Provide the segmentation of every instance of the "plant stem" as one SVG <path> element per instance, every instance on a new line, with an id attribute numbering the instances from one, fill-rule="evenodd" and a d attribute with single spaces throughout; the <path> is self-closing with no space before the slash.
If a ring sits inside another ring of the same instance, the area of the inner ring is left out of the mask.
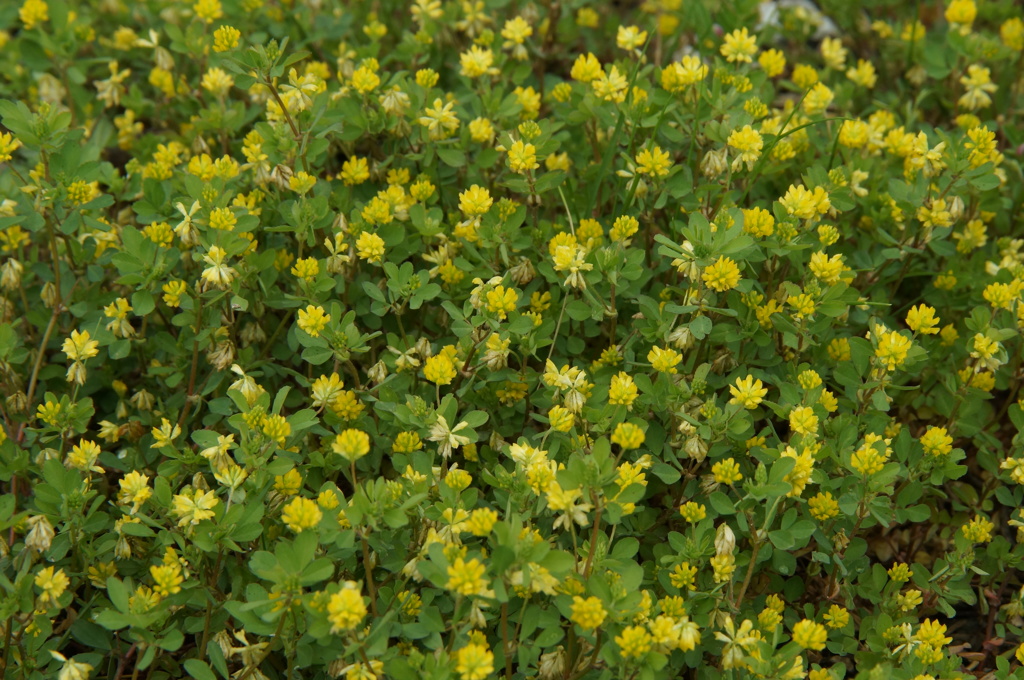
<path id="1" fill-rule="evenodd" d="M 369 548 L 368 542 L 364 536 L 361 536 L 362 559 L 367 582 L 367 588 L 371 606 L 371 610 L 375 618 L 378 614 L 377 605 L 376 587 L 374 580 Z"/>
<path id="2" fill-rule="evenodd" d="M 58 317 L 61 310 L 61 304 L 55 304 L 50 320 L 44 333 L 37 355 L 31 376 L 27 396 L 27 401 L 28 407 L 30 414 L 39 374 L 45 354 L 45 350 L 53 331 Z"/>
<path id="3" fill-rule="evenodd" d="M 503 651 L 505 670 L 505 680 L 512 680 L 512 663 L 510 653 L 511 647 L 508 636 L 508 602 L 503 602 L 501 608 L 501 628 Z"/>
<path id="4" fill-rule="evenodd" d="M 179 427 L 183 426 L 186 419 L 190 411 L 194 396 L 198 365 L 199 353 L 199 341 L 198 336 L 202 325 L 203 303 L 202 295 L 197 292 L 196 297 L 197 304 L 196 319 L 194 329 L 193 349 L 191 363 L 189 379 L 185 403 L 177 424 Z"/>
<path id="5" fill-rule="evenodd" d="M 584 569 L 583 576 L 585 580 L 589 577 L 596 549 L 600 523 L 602 516 L 603 507 L 597 501 L 596 495 L 592 490 L 591 497 L 597 507 L 591 533 L 589 550 Z"/>

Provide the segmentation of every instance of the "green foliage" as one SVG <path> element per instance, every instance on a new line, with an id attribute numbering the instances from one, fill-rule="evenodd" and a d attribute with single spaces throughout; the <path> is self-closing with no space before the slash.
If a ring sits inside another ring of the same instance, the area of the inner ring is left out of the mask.
<path id="1" fill-rule="evenodd" d="M 1022 677 L 1024 621 L 1024 402 L 1021 398 L 1024 292 L 1020 102 L 1024 24 L 1014 3 L 952 0 L 941 13 L 900 2 L 823 3 L 832 19 L 798 6 L 763 21 L 757 1 L 659 0 L 631 8 L 592 3 L 400 2 L 30 0 L 0 9 L 0 50 L 6 98 L 0 107 L 0 645 L 3 678 L 406 679 L 896 678 Z"/>

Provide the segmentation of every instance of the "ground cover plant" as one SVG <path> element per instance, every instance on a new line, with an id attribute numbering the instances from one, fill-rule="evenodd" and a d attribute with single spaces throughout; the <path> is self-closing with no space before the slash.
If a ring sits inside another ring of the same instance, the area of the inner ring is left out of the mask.
<path id="1" fill-rule="evenodd" d="M 4 679 L 412 679 L 897 678 L 1023 677 L 1024 412 L 1021 399 L 1024 272 L 1021 7 L 1010 1 L 833 2 L 764 14 L 754 0 L 649 0 L 643 3 L 484 0 L 342 3 L 326 0 L 25 0 L 0 6 L 0 641 Z"/>

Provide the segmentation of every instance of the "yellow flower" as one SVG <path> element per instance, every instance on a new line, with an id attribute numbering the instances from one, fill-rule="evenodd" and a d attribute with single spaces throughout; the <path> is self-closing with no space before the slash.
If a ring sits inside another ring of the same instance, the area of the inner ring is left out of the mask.
<path id="1" fill-rule="evenodd" d="M 494 655 L 485 644 L 470 643 L 456 652 L 456 671 L 459 675 L 460 680 L 484 680 L 494 671 Z"/>
<path id="2" fill-rule="evenodd" d="M 571 430 L 575 423 L 575 414 L 567 408 L 559 405 L 554 405 L 550 410 L 548 414 L 549 424 L 552 430 L 560 432 L 567 432 Z"/>
<path id="3" fill-rule="evenodd" d="M 723 44 L 720 49 L 721 54 L 730 62 L 751 63 L 753 55 L 757 53 L 756 36 L 749 34 L 748 29 L 744 27 L 733 31 L 725 36 Z"/>
<path id="4" fill-rule="evenodd" d="M 445 587 L 463 596 L 476 596 L 488 594 L 488 582 L 485 576 L 486 569 L 485 565 L 475 558 L 466 561 L 460 557 L 452 564 L 447 569 L 448 580 Z"/>
<path id="5" fill-rule="evenodd" d="M 725 256 L 721 256 L 710 266 L 705 269 L 701 278 L 707 286 L 715 291 L 722 292 L 735 288 L 741 278 L 740 270 L 735 261 Z"/>
<path id="6" fill-rule="evenodd" d="M 784 477 L 784 481 L 791 485 L 791 489 L 787 496 L 790 497 L 796 497 L 800 496 L 808 483 L 813 470 L 814 462 L 814 450 L 811 448 L 805 448 L 802 453 L 798 453 L 793 447 L 787 446 L 785 450 L 780 454 L 783 457 L 793 458 L 796 462 L 792 471 Z"/>
<path id="7" fill-rule="evenodd" d="M 394 218 L 392 211 L 392 204 L 382 192 L 370 200 L 361 210 L 360 215 L 365 221 L 372 225 L 390 224 Z"/>
<path id="8" fill-rule="evenodd" d="M 197 0 L 193 6 L 193 10 L 198 17 L 208 24 L 223 17 L 223 12 L 220 0 Z"/>
<path id="9" fill-rule="evenodd" d="M 232 26 L 225 25 L 218 28 L 214 33 L 214 44 L 213 48 L 215 52 L 224 52 L 233 49 L 238 46 L 240 37 L 240 31 Z"/>
<path id="10" fill-rule="evenodd" d="M 428 89 L 436 85 L 439 79 L 439 74 L 431 68 L 417 70 L 415 74 L 415 83 L 421 87 Z"/>
<path id="11" fill-rule="evenodd" d="M 766 237 L 770 236 L 774 233 L 775 219 L 773 215 L 768 211 L 762 208 L 754 208 L 752 209 L 742 209 L 743 219 L 743 230 L 748 233 L 758 237 Z"/>
<path id="12" fill-rule="evenodd" d="M 449 385 L 453 381 L 457 374 L 455 366 L 451 358 L 446 354 L 442 353 L 428 358 L 425 363 L 424 368 L 424 377 L 429 381 L 437 385 Z"/>
<path id="13" fill-rule="evenodd" d="M 819 82 L 812 87 L 805 96 L 802 107 L 805 113 L 809 115 L 823 114 L 832 102 L 834 97 L 832 90 L 822 83 Z"/>
<path id="14" fill-rule="evenodd" d="M 613 241 L 620 242 L 628 246 L 628 240 L 637 233 L 639 226 L 639 221 L 633 216 L 624 215 L 616 218 L 610 231 L 610 237 Z"/>
<path id="15" fill-rule="evenodd" d="M 586 281 L 583 272 L 593 270 L 593 265 L 585 262 L 587 251 L 574 242 L 569 245 L 559 245 L 554 248 L 553 259 L 554 270 L 565 275 L 564 286 L 581 289 L 586 289 Z"/>
<path id="16" fill-rule="evenodd" d="M 317 503 L 310 499 L 297 496 L 284 507 L 282 513 L 282 521 L 292 530 L 297 533 L 316 527 L 324 516 Z"/>
<path id="17" fill-rule="evenodd" d="M 669 154 L 670 153 L 663 151 L 658 145 L 654 145 L 649 148 L 645 148 L 637 154 L 635 159 L 637 163 L 639 173 L 649 175 L 653 177 L 663 177 L 668 175 L 672 164 Z"/>
<path id="18" fill-rule="evenodd" d="M 132 471 L 119 480 L 119 487 L 118 502 L 124 505 L 132 504 L 131 514 L 135 514 L 138 510 L 152 495 L 152 490 L 148 485 L 149 481 L 149 477 L 136 471 Z"/>
<path id="19" fill-rule="evenodd" d="M 783 52 L 775 48 L 764 51 L 758 56 L 758 62 L 769 78 L 774 78 L 780 75 L 784 72 L 786 65 L 786 59 Z"/>
<path id="20" fill-rule="evenodd" d="M 844 628 L 849 622 L 851 617 L 849 611 L 843 607 L 833 604 L 825 615 L 824 619 L 829 628 L 838 629 Z"/>
<path id="21" fill-rule="evenodd" d="M 952 450 L 953 439 L 948 434 L 946 428 L 940 427 L 929 426 L 925 434 L 921 436 L 920 441 L 925 452 L 926 453 L 933 456 L 939 456 L 947 454 Z"/>
<path id="22" fill-rule="evenodd" d="M 803 389 L 808 390 L 814 389 L 822 384 L 822 380 L 819 374 L 811 368 L 800 373 L 797 378 L 798 382 Z"/>
<path id="23" fill-rule="evenodd" d="M 939 332 L 938 326 L 939 320 L 935 315 L 935 309 L 922 304 L 911 308 L 906 317 L 906 321 L 907 325 L 912 331 L 924 334 L 935 334 Z"/>
<path id="24" fill-rule="evenodd" d="M 498 285 L 486 293 L 486 307 L 487 311 L 497 315 L 500 320 L 505 320 L 508 313 L 515 310 L 518 302 L 519 292 L 514 288 L 507 288 L 501 285 Z"/>
<path id="25" fill-rule="evenodd" d="M 639 448 L 645 442 L 645 433 L 640 427 L 632 423 L 620 423 L 616 427 L 611 437 L 611 441 L 626 450 Z"/>
<path id="26" fill-rule="evenodd" d="M 504 26 L 501 32 L 501 36 L 511 43 L 518 45 L 522 45 L 533 33 L 533 27 L 521 16 L 517 16 L 512 19 L 505 22 Z M 504 47 L 511 47 L 508 43 Z"/>
<path id="27" fill-rule="evenodd" d="M 743 127 L 732 131 L 727 140 L 727 144 L 738 151 L 739 153 L 732 166 L 734 172 L 739 171 L 744 163 L 748 170 L 752 170 L 754 164 L 760 156 L 763 145 L 763 140 L 760 134 L 748 124 Z"/>
<path id="28" fill-rule="evenodd" d="M 361 184 L 369 179 L 370 175 L 368 163 L 367 159 L 355 156 L 350 158 L 343 163 L 342 168 L 341 177 L 345 186 L 352 186 Z"/>
<path id="29" fill-rule="evenodd" d="M 869 61 L 862 59 L 858 59 L 856 66 L 851 68 L 846 71 L 847 78 L 856 84 L 867 89 L 871 89 L 877 84 L 877 74 L 874 65 Z"/>
<path id="30" fill-rule="evenodd" d="M 647 31 L 641 31 L 637 25 L 625 26 L 619 25 L 617 32 L 616 43 L 619 48 L 626 50 L 632 50 L 639 49 L 646 42 L 648 34 Z"/>
<path id="31" fill-rule="evenodd" d="M 833 361 L 837 362 L 842 362 L 849 361 L 851 357 L 851 347 L 848 338 L 835 338 L 828 344 L 828 352 Z"/>
<path id="32" fill-rule="evenodd" d="M 834 285 L 840 281 L 840 277 L 847 269 L 845 265 L 841 254 L 837 254 L 830 257 L 823 251 L 818 251 L 811 255 L 809 264 L 809 268 L 816 278 L 829 285 Z"/>
<path id="33" fill-rule="evenodd" d="M 266 416 L 262 424 L 262 432 L 271 440 L 275 442 L 280 446 L 283 446 L 287 438 L 291 433 L 291 426 L 287 421 L 285 417 L 279 414 Z"/>
<path id="34" fill-rule="evenodd" d="M 154 442 L 151 448 L 160 448 L 172 445 L 175 438 L 181 434 L 181 428 L 177 424 L 173 424 L 166 418 L 162 418 L 160 427 L 156 427 L 152 428 L 151 433 L 154 438 Z M 151 403 L 152 397 L 149 398 Z"/>
<path id="35" fill-rule="evenodd" d="M 418 119 L 419 124 L 427 128 L 429 138 L 433 140 L 439 140 L 448 138 L 458 129 L 460 122 L 454 111 L 455 101 L 444 103 L 441 98 L 436 98 L 433 103 L 433 108 L 428 107 L 424 109 L 424 115 Z"/>
<path id="36" fill-rule="evenodd" d="M 841 40 L 833 37 L 825 37 L 820 46 L 820 51 L 827 67 L 836 70 L 841 70 L 844 66 L 848 51 L 844 48 Z"/>
<path id="37" fill-rule="evenodd" d="M 959 25 L 962 32 L 968 32 L 976 17 L 977 13 L 977 8 L 974 0 L 952 0 L 947 7 L 944 15 L 946 19 L 950 24 Z"/>
<path id="38" fill-rule="evenodd" d="M 302 478 L 300 473 L 294 467 L 284 474 L 275 476 L 274 489 L 283 495 L 287 496 L 294 495 L 298 492 L 302 484 Z"/>
<path id="39" fill-rule="evenodd" d="M 223 97 L 234 85 L 234 79 L 223 70 L 217 67 L 212 67 L 203 76 L 201 80 L 201 84 L 202 88 L 217 97 Z"/>
<path id="40" fill-rule="evenodd" d="M 974 543 L 986 543 L 990 541 L 992 537 L 991 533 L 994 528 L 994 524 L 984 517 L 980 515 L 976 515 L 974 519 L 970 522 L 962 527 L 962 532 L 967 539 Z"/>
<path id="41" fill-rule="evenodd" d="M 628 82 L 625 76 L 621 74 L 617 67 L 613 65 L 609 68 L 607 72 L 601 71 L 599 75 L 591 83 L 594 93 L 603 100 L 617 103 L 621 103 L 625 101 L 626 93 L 628 86 Z"/>
<path id="42" fill-rule="evenodd" d="M 670 63 L 661 73 L 661 84 L 663 88 L 672 93 L 680 93 L 685 92 L 687 88 L 703 80 L 707 75 L 709 70 L 698 55 L 686 55 L 678 62 Z"/>
<path id="43" fill-rule="evenodd" d="M 912 345 L 911 339 L 906 337 L 895 331 L 883 332 L 879 339 L 875 354 L 882 362 L 889 371 L 894 370 L 904 362 Z"/>
<path id="44" fill-rule="evenodd" d="M 914 637 L 919 642 L 936 648 L 940 648 L 952 641 L 952 638 L 945 636 L 947 626 L 931 619 L 925 619 L 921 624 L 917 632 Z"/>
<path id="45" fill-rule="evenodd" d="M 292 175 L 288 181 L 290 189 L 295 192 L 301 195 L 305 195 L 316 185 L 317 179 L 303 171 L 301 171 Z"/>
<path id="46" fill-rule="evenodd" d="M 620 635 L 614 638 L 617 645 L 619 646 L 622 657 L 626 659 L 642 657 L 650 651 L 652 646 L 652 637 L 645 627 L 633 625 L 625 628 Z"/>
<path id="47" fill-rule="evenodd" d="M 583 83 L 590 83 L 601 75 L 603 71 L 600 62 L 594 54 L 590 53 L 584 55 L 582 54 L 577 57 L 570 71 L 570 75 L 573 79 Z"/>
<path id="48" fill-rule="evenodd" d="M 818 418 L 814 413 L 812 407 L 796 407 L 789 413 L 789 423 L 793 431 L 803 435 L 813 435 L 817 433 L 818 427 Z"/>
<path id="49" fill-rule="evenodd" d="M 810 514 L 816 519 L 820 521 L 824 521 L 836 516 L 839 514 L 839 510 L 838 503 L 830 492 L 824 492 L 810 498 L 808 502 Z"/>
<path id="50" fill-rule="evenodd" d="M 490 508 L 478 508 L 471 513 L 466 525 L 467 529 L 475 536 L 487 536 L 492 530 L 498 519 L 498 513 Z"/>
<path id="51" fill-rule="evenodd" d="M 958 105 L 971 111 L 975 111 L 989 106 L 992 102 L 990 94 L 998 91 L 998 86 L 991 82 L 991 74 L 990 69 L 972 63 L 967 70 L 967 74 L 960 78 L 960 83 L 965 87 L 965 92 L 958 101 Z"/>
<path id="52" fill-rule="evenodd" d="M 577 11 L 576 18 L 577 25 L 583 28 L 597 28 L 599 24 L 600 18 L 599 14 L 593 9 L 590 7 L 582 7 Z"/>
<path id="53" fill-rule="evenodd" d="M 40 608 L 46 609 L 49 606 L 58 604 L 57 600 L 65 591 L 70 583 L 70 580 L 62 569 L 57 569 L 52 566 L 43 568 L 39 571 L 34 580 L 35 585 L 41 588 L 43 592 L 40 596 L 38 604 Z"/>
<path id="54" fill-rule="evenodd" d="M 226 265 L 227 257 L 227 252 L 218 246 L 211 246 L 207 254 L 203 256 L 203 260 L 210 266 L 203 270 L 202 275 L 203 281 L 219 288 L 226 289 L 234 278 L 236 273 L 234 269 Z"/>
<path id="55" fill-rule="evenodd" d="M 167 597 L 181 591 L 181 585 L 184 581 L 184 577 L 181 570 L 181 566 L 177 563 L 171 564 L 155 565 L 150 567 L 150 573 L 154 581 L 154 585 L 153 589 L 154 593 L 160 597 Z"/>
<path id="56" fill-rule="evenodd" d="M 973 358 L 977 358 L 983 360 L 979 363 L 988 364 L 988 360 L 992 359 L 999 350 L 999 343 L 984 334 L 977 333 L 972 340 L 972 349 L 970 355 Z"/>
<path id="57" fill-rule="evenodd" d="M 83 331 L 73 330 L 69 338 L 65 339 L 61 349 L 71 361 L 82 361 L 97 356 L 99 352 L 99 343 L 91 338 L 88 331 Z"/>
<path id="58" fill-rule="evenodd" d="M 827 193 L 822 187 L 816 187 L 813 192 L 806 189 L 803 185 L 791 185 L 780 202 L 789 214 L 801 219 L 808 220 L 824 214 L 831 208 L 831 203 Z"/>
<path id="59" fill-rule="evenodd" d="M 471 138 L 474 142 L 482 144 L 491 142 L 494 138 L 495 132 L 492 122 L 488 119 L 479 117 L 470 122 L 469 129 Z"/>
<path id="60" fill-rule="evenodd" d="M 349 461 L 352 462 L 361 458 L 368 454 L 370 450 L 370 439 L 367 433 L 357 429 L 349 428 L 336 436 L 335 440 L 332 444 L 332 450 L 337 454 Z"/>
<path id="61" fill-rule="evenodd" d="M 793 626 L 792 635 L 793 641 L 797 643 L 800 647 L 817 651 L 824 650 L 828 634 L 826 628 L 822 625 L 807 619 L 803 619 Z"/>
<path id="62" fill-rule="evenodd" d="M 475 217 L 483 215 L 487 213 L 493 204 L 493 200 L 487 189 L 474 184 L 469 189 L 459 194 L 459 209 L 468 217 Z"/>
<path id="63" fill-rule="evenodd" d="M 0 162 L 11 161 L 13 152 L 22 146 L 21 142 L 14 137 L 11 133 L 8 132 L 4 133 L 0 133 Z"/>
<path id="64" fill-rule="evenodd" d="M 694 523 L 698 522 L 706 517 L 706 506 L 697 503 L 693 501 L 689 501 L 681 505 L 679 509 L 681 515 L 687 522 Z"/>
<path id="65" fill-rule="evenodd" d="M 872 443 L 866 443 L 852 454 L 851 461 L 851 467 L 857 472 L 865 477 L 869 477 L 882 471 L 888 459 L 888 456 L 879 452 Z"/>
<path id="66" fill-rule="evenodd" d="M 338 633 L 351 630 L 364 620 L 367 610 L 362 596 L 355 583 L 350 581 L 344 583 L 342 589 L 331 595 L 327 605 L 328 619 L 332 625 L 331 632 Z"/>
<path id="67" fill-rule="evenodd" d="M 897 604 L 901 611 L 907 612 L 911 611 L 923 603 L 923 599 L 922 592 L 917 589 L 911 589 L 903 593 L 897 594 Z"/>
<path id="68" fill-rule="evenodd" d="M 381 78 L 375 71 L 364 65 L 354 71 L 351 77 L 352 88 L 361 94 L 368 94 L 376 89 L 381 84 Z"/>
<path id="69" fill-rule="evenodd" d="M 605 620 L 607 613 L 600 599 L 592 596 L 585 599 L 577 595 L 573 599 L 570 618 L 571 621 L 585 630 L 593 630 L 600 626 Z"/>
<path id="70" fill-rule="evenodd" d="M 612 377 L 609 392 L 609 404 L 618 405 L 625 405 L 628 410 L 632 410 L 632 405 L 638 395 L 638 390 L 636 385 L 631 376 L 624 372 L 620 372 Z"/>
<path id="71" fill-rule="evenodd" d="M 204 520 L 214 518 L 213 508 L 217 506 L 219 501 L 214 491 L 205 492 L 201 489 L 194 489 L 190 496 L 188 492 L 174 496 L 173 501 L 172 513 L 179 518 L 178 525 L 183 526 L 189 525 L 194 526 Z"/>
<path id="72" fill-rule="evenodd" d="M 333 510 L 338 508 L 340 504 L 340 501 L 336 492 L 332 489 L 327 488 L 321 491 L 317 498 L 316 502 L 319 507 L 325 510 Z"/>
<path id="73" fill-rule="evenodd" d="M 372 232 L 364 231 L 358 237 L 355 244 L 358 257 L 365 261 L 373 263 L 380 263 L 385 252 L 385 245 L 383 239 L 378 235 Z"/>
<path id="74" fill-rule="evenodd" d="M 508 164 L 511 170 L 519 174 L 525 174 L 539 167 L 536 155 L 536 148 L 531 143 L 525 143 L 521 140 L 517 140 L 511 144 L 507 152 L 508 156 Z"/>
<path id="75" fill-rule="evenodd" d="M 742 480 L 743 476 L 739 469 L 739 464 L 731 457 L 719 462 L 712 466 L 712 474 L 715 481 L 720 484 L 732 485 Z"/>
<path id="76" fill-rule="evenodd" d="M 895 563 L 887 572 L 891 580 L 897 583 L 903 583 L 909 581 L 913 574 L 913 572 L 906 563 Z"/>
<path id="77" fill-rule="evenodd" d="M 767 388 L 764 388 L 761 380 L 752 378 L 754 377 L 748 374 L 745 378 L 737 378 L 735 384 L 728 387 L 732 396 L 729 403 L 740 404 L 745 408 L 750 409 L 756 408 L 760 404 L 767 392 Z"/>
<path id="78" fill-rule="evenodd" d="M 681 355 L 673 349 L 669 348 L 662 348 L 655 346 L 650 351 L 647 356 L 648 361 L 650 361 L 654 369 L 659 372 L 673 374 L 677 373 L 676 367 L 682 359 Z"/>
<path id="79" fill-rule="evenodd" d="M 37 25 L 49 20 L 48 11 L 48 4 L 43 0 L 25 0 L 19 11 L 19 17 L 27 30 L 31 30 Z"/>
<path id="80" fill-rule="evenodd" d="M 493 69 L 494 54 L 491 50 L 482 48 L 478 45 L 472 45 L 469 50 L 460 54 L 461 75 L 471 78 L 476 78 L 483 75 L 496 73 L 496 69 Z"/>
<path id="81" fill-rule="evenodd" d="M 1014 50 L 1024 50 L 1024 19 L 1018 16 L 1006 20 L 1000 27 L 1000 37 L 1004 45 Z"/>
<path id="82" fill-rule="evenodd" d="M 304 310 L 299 310 L 297 323 L 300 329 L 304 331 L 312 337 L 319 337 L 322 332 L 331 319 L 330 315 L 325 313 L 325 310 L 319 306 L 308 305 Z"/>

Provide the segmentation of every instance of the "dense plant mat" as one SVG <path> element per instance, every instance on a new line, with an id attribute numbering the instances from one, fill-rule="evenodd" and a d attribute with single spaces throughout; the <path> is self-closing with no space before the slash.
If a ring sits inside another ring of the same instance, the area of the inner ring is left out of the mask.
<path id="1" fill-rule="evenodd" d="M 490 0 L 342 3 L 331 0 L 25 0 L 0 7 L 0 385 L 0 672 L 6 680 L 518 679 L 795 678 L 939 679 L 1024 677 L 1022 333 L 1024 325 L 1024 183 L 1021 171 L 1024 25 L 1019 4 L 1004 1 L 765 3 L 743 0 L 653 0 L 640 4 Z"/>

